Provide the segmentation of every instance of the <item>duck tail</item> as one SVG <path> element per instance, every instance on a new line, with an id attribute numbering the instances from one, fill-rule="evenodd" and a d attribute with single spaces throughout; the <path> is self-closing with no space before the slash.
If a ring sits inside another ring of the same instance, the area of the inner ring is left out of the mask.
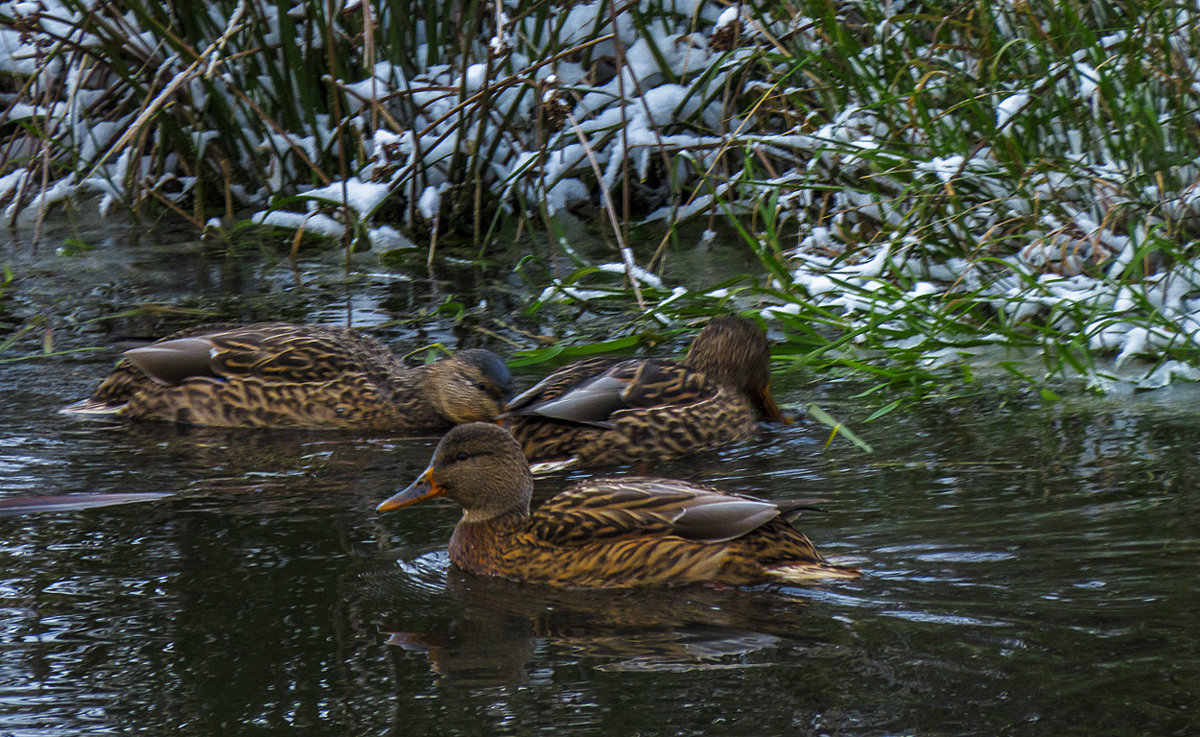
<path id="1" fill-rule="evenodd" d="M 858 578 L 863 575 L 859 569 L 849 566 L 836 565 L 823 561 L 794 561 L 768 567 L 767 571 L 773 578 L 790 583 L 804 584 L 818 579 L 835 578 L 849 579 Z"/>
<path id="2" fill-rule="evenodd" d="M 59 412 L 65 414 L 88 416 L 112 416 L 118 414 L 124 405 L 116 405 L 106 402 L 89 398 L 74 403 L 60 409 Z"/>
<path id="3" fill-rule="evenodd" d="M 535 476 L 541 476 L 573 468 L 580 462 L 577 456 L 573 456 L 564 460 L 539 461 L 530 463 L 530 471 Z"/>

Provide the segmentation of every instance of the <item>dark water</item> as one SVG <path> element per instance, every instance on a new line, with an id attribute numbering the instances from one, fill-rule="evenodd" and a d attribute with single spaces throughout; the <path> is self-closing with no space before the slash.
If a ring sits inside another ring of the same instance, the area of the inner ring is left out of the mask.
<path id="1" fill-rule="evenodd" d="M 164 500 L 116 507 L 0 517 L 0 735 L 213 734 L 594 735 L 1200 735 L 1200 435 L 1198 394 L 1187 386 L 1125 399 L 1078 398 L 1050 406 L 1012 392 L 958 403 L 932 403 L 856 429 L 877 451 L 867 456 L 840 439 L 825 449 L 826 428 L 803 422 L 737 448 L 662 467 L 661 472 L 771 498 L 820 495 L 831 499 L 824 514 L 804 518 L 801 526 L 828 555 L 863 567 L 866 578 L 816 587 L 694 588 L 616 593 L 563 592 L 465 577 L 449 570 L 445 549 L 456 510 L 436 502 L 380 517 L 372 507 L 423 469 L 436 439 L 204 430 L 77 421 L 54 412 L 87 392 L 116 356 L 112 349 L 84 358 L 52 358 L 0 365 L 0 498 L 78 493 L 170 492 Z M 199 254 L 189 273 L 242 274 L 204 287 L 219 297 L 310 294 L 314 287 L 294 287 L 285 267 L 230 263 Z M 394 285 L 365 287 L 320 318 L 349 312 L 371 322 L 394 313 L 373 289 L 396 295 Z M 835 388 L 817 391 L 818 402 L 841 417 L 867 414 Z M 193 288 L 187 280 L 155 286 L 133 279 L 152 299 Z M 783 380 L 783 403 L 808 401 L 814 388 Z M 579 476 L 539 481 L 540 496 Z M 61 321 L 71 311 L 45 300 Z M 449 329 L 440 339 L 470 339 Z"/>

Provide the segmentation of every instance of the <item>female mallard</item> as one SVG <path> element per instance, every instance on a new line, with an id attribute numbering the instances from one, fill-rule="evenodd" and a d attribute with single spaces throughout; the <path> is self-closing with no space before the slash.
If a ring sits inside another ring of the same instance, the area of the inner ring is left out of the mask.
<path id="1" fill-rule="evenodd" d="M 210 325 L 182 331 L 146 347 L 126 351 L 113 372 L 89 398 L 65 408 L 68 413 L 111 415 L 212 426 L 243 427 L 367 429 L 418 433 L 441 432 L 458 423 L 495 419 L 509 390 L 510 376 L 505 363 L 489 351 L 473 348 L 427 366 L 409 367 L 374 339 L 338 326 L 265 323 L 248 325 Z"/>
<path id="2" fill-rule="evenodd" d="M 471 573 L 529 582 L 578 587 L 625 587 L 653 584 L 682 584 L 708 581 L 736 585 L 776 580 L 799 582 L 828 577 L 858 577 L 857 569 L 829 564 L 805 536 L 786 522 L 813 500 L 774 503 L 731 494 L 673 479 L 641 477 L 590 480 L 569 487 L 530 515 L 532 476 L 520 445 L 502 428 L 485 422 L 456 426 L 440 442 L 428 467 L 412 485 L 377 506 L 381 513 L 444 494 L 461 505 L 464 511 L 448 546 L 451 561 Z"/>
<path id="3" fill-rule="evenodd" d="M 566 365 L 508 403 L 503 418 L 515 438 L 521 443 L 530 462 L 560 467 L 667 459 L 740 441 L 754 433 L 757 416 L 776 422 L 787 422 L 769 392 L 769 347 L 762 329 L 747 319 L 729 315 L 716 317 L 696 336 L 683 362 L 659 359 L 590 359 Z"/>

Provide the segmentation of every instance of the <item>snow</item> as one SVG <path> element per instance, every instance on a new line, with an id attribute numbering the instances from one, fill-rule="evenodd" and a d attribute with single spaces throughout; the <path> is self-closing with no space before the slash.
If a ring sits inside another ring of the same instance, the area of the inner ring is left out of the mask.
<path id="1" fill-rule="evenodd" d="M 952 155 L 944 157 L 934 157 L 927 163 L 920 165 L 922 169 L 933 172 L 942 182 L 950 182 L 963 167 L 965 157 L 958 155 Z"/>
<path id="2" fill-rule="evenodd" d="M 306 191 L 301 196 L 347 206 L 354 210 L 360 218 L 369 216 L 391 193 L 391 188 L 387 183 L 371 182 L 363 182 L 356 178 L 334 184 Z"/>
<path id="3" fill-rule="evenodd" d="M 291 230 L 303 231 L 308 233 L 331 238 L 341 238 L 345 231 L 345 226 L 330 216 L 319 214 L 304 214 L 277 210 L 275 211 L 264 211 L 256 213 L 251 217 L 251 221 L 262 225 L 279 227 Z"/>
<path id="4" fill-rule="evenodd" d="M 663 288 L 663 283 L 661 278 L 639 267 L 635 266 L 629 271 L 640 283 L 657 288 Z M 626 274 L 626 267 L 620 263 L 608 263 L 595 266 L 598 270 L 611 273 Z"/>
<path id="5" fill-rule="evenodd" d="M 21 212 L 35 212 L 46 209 L 53 204 L 66 200 L 75 193 L 76 187 L 70 180 L 64 179 L 56 182 L 47 189 L 34 195 L 31 201 L 26 208 L 20 208 L 16 201 L 11 202 L 5 209 L 3 213 L 4 220 L 11 222 L 17 218 Z"/>
<path id="6" fill-rule="evenodd" d="M 379 253 L 401 249 L 413 249 L 417 247 L 408 237 L 392 226 L 384 225 L 369 230 L 369 236 L 371 244 L 371 250 Z"/>
<path id="7" fill-rule="evenodd" d="M 465 76 L 465 85 L 468 92 L 476 92 L 483 88 L 487 80 L 487 65 L 482 63 L 477 63 L 468 66 Z"/>
<path id="8" fill-rule="evenodd" d="M 31 75 L 36 71 L 37 59 L 22 43 L 19 32 L 11 28 L 0 28 L 0 70 L 19 76 Z"/>
<path id="9" fill-rule="evenodd" d="M 1124 344 L 1120 353 L 1116 359 L 1115 363 L 1118 368 L 1133 356 L 1143 351 L 1146 345 L 1148 335 L 1148 331 L 1142 327 L 1135 327 L 1127 331 L 1124 337 Z"/>
<path id="10" fill-rule="evenodd" d="M 1025 108 L 1032 98 L 1027 93 L 1016 93 L 1007 97 L 998 104 L 996 108 L 996 126 L 997 130 L 1001 130 L 1005 129 L 1015 116 Z"/>
<path id="11" fill-rule="evenodd" d="M 354 111 L 362 109 L 366 102 L 383 100 L 394 90 L 408 86 L 399 67 L 388 62 L 378 62 L 374 67 L 370 76 L 357 82 L 343 83 L 342 86 L 349 95 L 348 100 Z"/>
<path id="12" fill-rule="evenodd" d="M 433 221 L 437 218 L 440 208 L 441 196 L 441 192 L 438 187 L 430 186 L 424 189 L 417 204 L 418 209 L 426 221 Z"/>
<path id="13" fill-rule="evenodd" d="M 545 203 L 548 213 L 554 215 L 563 212 L 571 205 L 588 200 L 591 193 L 590 189 L 577 178 L 564 178 L 554 183 L 546 194 Z"/>
<path id="14" fill-rule="evenodd" d="M 1080 62 L 1075 65 L 1075 70 L 1077 74 L 1077 82 L 1079 89 L 1079 96 L 1085 99 L 1089 99 L 1094 97 L 1099 84 L 1099 75 L 1097 71 L 1088 64 Z"/>
<path id="15" fill-rule="evenodd" d="M 611 291 L 595 290 L 589 290 L 559 285 L 553 285 L 545 288 L 537 299 L 542 302 L 554 302 L 569 299 L 575 301 L 585 301 L 604 298 L 613 296 Z"/>
<path id="16" fill-rule="evenodd" d="M 317 213 L 318 201 L 351 208 L 367 228 L 374 250 L 415 247 L 397 224 L 376 222 L 390 196 L 404 199 L 406 216 L 435 221 L 461 172 L 449 169 L 474 155 L 507 209 L 544 207 L 551 215 L 600 202 L 600 190 L 618 191 L 627 174 L 649 188 L 664 180 L 679 184 L 644 220 L 666 226 L 705 214 L 730 215 L 758 228 L 764 202 L 778 203 L 773 224 L 788 237 L 784 265 L 797 298 L 845 315 L 851 327 L 968 293 L 1013 326 L 1027 320 L 1076 331 L 1124 365 L 1200 337 L 1200 260 L 1193 260 L 1195 221 L 1200 212 L 1200 164 L 1188 140 L 1195 106 L 1182 116 L 1149 91 L 1125 90 L 1128 32 L 1114 29 L 1097 42 L 1043 60 L 1010 11 L 997 11 L 995 32 L 1013 40 L 1003 54 L 1020 58 L 1030 71 L 963 101 L 956 77 L 982 79 L 980 59 L 950 29 L 913 57 L 923 60 L 872 90 L 843 90 L 818 101 L 803 74 L 781 78 L 762 73 L 773 52 L 827 53 L 816 17 L 766 17 L 764 6 L 680 0 L 640 4 L 611 21 L 611 4 L 598 1 L 548 5 L 549 26 L 539 14 L 506 15 L 516 5 L 496 3 L 471 51 L 405 74 L 392 62 L 380 62 L 342 83 L 350 111 L 342 122 L 293 110 L 304 123 L 295 130 L 265 125 L 229 92 L 238 80 L 230 59 L 246 50 L 236 36 L 210 58 L 204 74 L 184 72 L 191 60 L 170 55 L 127 13 L 130 44 L 158 63 L 158 85 L 177 81 L 184 95 L 167 103 L 235 107 L 247 133 L 244 165 L 261 173 L 256 181 L 231 186 L 235 198 L 260 210 L 254 221 L 338 237 L 345 233 L 340 214 Z M 12 218 L 86 191 L 99 192 L 102 212 L 127 197 L 129 184 L 164 185 L 158 195 L 177 198 L 194 187 L 192 162 L 158 152 L 153 136 L 126 144 L 100 160 L 134 124 L 137 105 L 123 119 L 94 117 L 111 106 L 93 68 L 38 66 L 36 47 L 10 27 L 0 28 L 0 70 L 19 76 L 45 73 L 61 98 L 11 95 L 5 107 L 14 122 L 54 121 L 63 136 L 55 143 L 95 166 L 85 177 L 63 177 L 36 197 L 17 203 L 16 192 L 41 186 L 23 170 L 0 175 L 0 203 Z M 843 61 L 863 71 L 907 41 L 902 18 L 914 5 L 901 1 L 883 5 L 861 54 Z M 32 18 L 81 47 L 96 42 L 77 31 L 79 16 L 55 0 L 0 2 L 0 13 Z M 1170 90 L 1188 99 L 1200 97 L 1193 11 L 1181 12 L 1176 28 L 1165 31 L 1184 80 Z M 1164 145 L 1155 155 L 1121 150 L 1123 137 L 1140 135 L 1112 112 L 1119 103 L 1139 96 Z M 351 173 L 344 180 L 315 188 L 302 158 L 328 162 L 336 125 L 352 133 Z M 669 293 L 666 304 L 682 299 L 678 287 L 639 267 L 629 252 L 628 261 L 597 267 Z M 937 365 L 957 354 L 932 333 L 903 339 Z M 1084 111 L 1090 124 L 1077 127 L 1042 113 L 1056 95 Z M 282 13 L 306 23 L 306 5 L 264 10 L 267 38 L 278 38 Z M 741 23 L 741 47 L 721 53 L 710 52 L 712 33 Z M 194 149 L 205 158 L 225 154 L 215 131 L 197 130 Z M 908 233 L 924 202 L 949 214 L 921 224 L 920 240 Z M 611 293 L 555 285 L 553 299 L 589 299 Z M 763 314 L 800 314 L 797 301 L 758 305 Z M 728 108 L 732 84 L 763 105 Z M 260 92 L 280 106 L 292 103 L 264 75 Z M 904 122 L 905 107 L 922 107 L 932 123 Z M 416 64 L 432 55 L 426 38 L 409 52 Z M 204 8 L 214 28 L 228 24 L 219 7 Z M 266 210 L 281 195 L 301 211 Z M 611 34 L 579 54 L 560 51 Z M 813 99 L 812 109 L 785 109 L 791 100 Z M 360 0 L 349 0 L 342 11 L 364 12 Z M 1186 375 L 1163 367 L 1155 380 Z M 1172 163 L 1154 171 L 1155 156 Z"/>

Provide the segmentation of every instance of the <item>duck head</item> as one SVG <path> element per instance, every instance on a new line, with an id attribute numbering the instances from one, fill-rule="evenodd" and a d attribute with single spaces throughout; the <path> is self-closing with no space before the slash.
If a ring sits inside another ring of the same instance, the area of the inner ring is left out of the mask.
<path id="1" fill-rule="evenodd" d="M 774 422 L 787 423 L 789 418 L 784 416 L 770 393 L 770 348 L 763 330 L 750 320 L 734 315 L 721 315 L 713 318 L 695 338 L 684 362 L 723 385 L 736 387 L 745 393 L 764 418 Z"/>
<path id="2" fill-rule="evenodd" d="M 449 422 L 457 424 L 480 421 L 494 421 L 502 411 L 503 406 L 511 392 L 511 375 L 504 361 L 490 351 L 482 349 L 469 349 L 458 353 L 450 358 L 440 361 L 431 367 L 427 385 L 431 393 L 432 404 L 438 413 Z"/>
<path id="3" fill-rule="evenodd" d="M 405 507 L 423 500 L 445 495 L 463 507 L 465 522 L 481 522 L 511 512 L 528 515 L 533 483 L 532 478 L 522 447 L 505 429 L 490 423 L 476 422 L 457 426 L 449 431 L 439 443 L 428 466 L 410 486 L 378 505 L 377 512 L 385 512 Z"/>

